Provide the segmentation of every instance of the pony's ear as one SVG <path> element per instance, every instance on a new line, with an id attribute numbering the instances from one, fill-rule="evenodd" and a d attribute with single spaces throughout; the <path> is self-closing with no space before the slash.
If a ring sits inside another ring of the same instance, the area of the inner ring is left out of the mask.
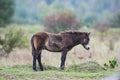
<path id="1" fill-rule="evenodd" d="M 92 32 L 88 32 L 88 35 L 92 34 L 90 33 Z"/>

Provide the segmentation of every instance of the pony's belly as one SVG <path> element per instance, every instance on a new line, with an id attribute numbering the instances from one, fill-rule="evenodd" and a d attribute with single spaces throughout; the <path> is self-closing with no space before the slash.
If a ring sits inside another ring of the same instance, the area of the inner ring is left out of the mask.
<path id="1" fill-rule="evenodd" d="M 46 48 L 43 49 L 50 51 L 51 52 L 62 52 L 62 50 L 60 49 L 55 50 Z"/>
<path id="2" fill-rule="evenodd" d="M 63 49 L 59 49 L 48 47 L 43 48 L 45 49 L 52 52 L 61 52 L 62 50 Z"/>
<path id="3" fill-rule="evenodd" d="M 50 43 L 48 44 L 47 42 L 45 45 L 45 49 L 49 51 L 55 52 L 59 52 L 62 51 L 63 47 L 62 44 Z"/>

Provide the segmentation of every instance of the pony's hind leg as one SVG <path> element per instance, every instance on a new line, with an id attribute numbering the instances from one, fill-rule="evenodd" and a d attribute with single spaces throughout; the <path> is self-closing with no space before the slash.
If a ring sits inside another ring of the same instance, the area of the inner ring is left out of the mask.
<path id="1" fill-rule="evenodd" d="M 33 70 L 36 71 L 37 71 L 36 67 L 36 63 L 37 55 L 37 51 L 34 51 L 33 54 Z"/>
<path id="2" fill-rule="evenodd" d="M 43 67 L 41 61 L 41 50 L 38 55 L 38 63 L 41 70 L 42 71 L 43 71 Z"/>

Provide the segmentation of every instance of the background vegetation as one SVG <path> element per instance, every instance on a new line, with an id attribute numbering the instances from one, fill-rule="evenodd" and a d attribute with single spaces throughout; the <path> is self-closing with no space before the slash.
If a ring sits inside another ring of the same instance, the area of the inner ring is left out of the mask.
<path id="1" fill-rule="evenodd" d="M 7 24 L 11 22 L 11 20 L 10 20 L 14 13 L 14 0 L 4 1 L 6 0 L 0 0 L 0 27 L 4 27 L 6 23 Z"/>
<path id="2" fill-rule="evenodd" d="M 109 23 L 113 22 L 114 23 L 110 25 L 113 27 L 119 27 L 119 13 L 120 13 L 119 9 L 120 5 L 120 1 L 118 0 L 100 0 L 91 0 L 93 1 L 85 0 L 71 0 L 67 1 L 61 0 L 24 0 L 11 0 L 7 1 L 1 0 L 0 3 L 1 8 L 0 9 L 1 26 L 2 26 L 3 23 L 7 23 L 10 22 L 18 24 L 31 24 L 29 25 L 38 24 L 43 24 L 44 17 L 53 14 L 60 12 L 63 12 L 74 13 L 78 19 L 82 21 L 84 25 L 86 25 L 90 27 L 92 27 L 93 24 L 99 22 L 111 22 Z M 10 21 L 10 19 L 12 15 L 12 19 Z M 13 14 L 14 12 L 14 16 Z"/>
<path id="3" fill-rule="evenodd" d="M 83 24 L 91 27 L 93 26 L 91 25 L 97 22 L 109 22 L 109 20 L 107 20 L 113 18 L 113 21 L 115 18 L 115 20 L 117 19 L 113 16 L 116 15 L 118 12 L 119 14 L 120 1 L 118 0 L 99 0 L 101 1 L 97 0 L 91 0 L 93 1 L 85 0 L 68 0 L 70 1 L 58 0 L 29 0 L 23 1 L 25 0 L 14 0 L 15 6 L 15 15 L 13 17 L 13 22 L 20 24 L 43 24 L 43 19 L 44 17 L 49 15 L 52 14 L 64 11 L 66 11 L 70 13 L 71 13 L 71 12 L 75 14 L 77 18 L 83 22 Z M 120 27 L 118 26 L 117 26 L 115 27 Z M 112 27 L 114 27 L 113 25 Z"/>
<path id="4" fill-rule="evenodd" d="M 78 21 L 75 15 L 69 13 L 61 12 L 62 13 L 58 13 L 51 15 L 50 15 L 46 17 L 45 18 L 44 22 L 45 28 L 46 31 L 50 32 L 59 33 L 60 31 L 69 30 L 76 30 L 80 28 L 80 21 Z"/>

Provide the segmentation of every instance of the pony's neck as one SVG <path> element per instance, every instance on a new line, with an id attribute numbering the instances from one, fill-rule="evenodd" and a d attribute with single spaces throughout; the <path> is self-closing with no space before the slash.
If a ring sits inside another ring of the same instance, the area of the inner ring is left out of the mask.
<path id="1" fill-rule="evenodd" d="M 79 37 L 73 36 L 72 35 L 73 43 L 74 44 L 76 45 L 81 44 L 82 37 L 77 36 Z"/>

